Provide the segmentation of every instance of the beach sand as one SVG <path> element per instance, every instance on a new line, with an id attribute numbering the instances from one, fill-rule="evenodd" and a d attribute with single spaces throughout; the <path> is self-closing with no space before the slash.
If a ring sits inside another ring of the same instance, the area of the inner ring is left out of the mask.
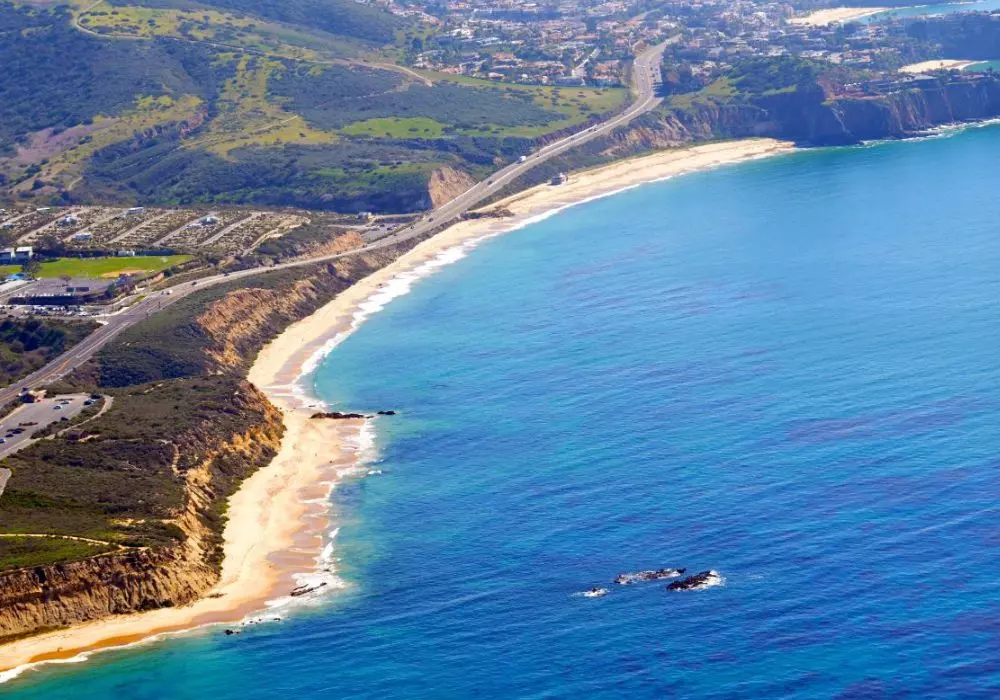
<path id="1" fill-rule="evenodd" d="M 962 70 L 981 61 L 949 59 L 935 59 L 907 65 L 900 68 L 899 71 L 904 73 L 915 74 L 926 73 L 939 70 Z"/>
<path id="2" fill-rule="evenodd" d="M 222 579 L 209 596 L 187 606 L 107 619 L 14 642 L 0 648 L 0 672 L 44 661 L 78 659 L 97 649 L 122 646 L 160 635 L 215 623 L 236 622 L 264 609 L 266 601 L 287 595 L 296 584 L 293 574 L 313 571 L 330 525 L 326 502 L 332 483 L 355 464 L 357 447 L 364 420 L 310 420 L 316 403 L 291 390 L 329 341 L 355 326 L 360 304 L 382 291 L 391 281 L 428 266 L 457 247 L 529 223 L 532 219 L 570 205 L 652 181 L 720 165 L 794 151 L 792 144 L 768 139 L 749 139 L 660 152 L 571 175 L 566 185 L 542 185 L 517 194 L 485 209 L 508 209 L 514 216 L 462 221 L 421 243 L 388 266 L 355 284 L 308 318 L 292 325 L 261 351 L 248 377 L 282 410 L 287 430 L 279 453 L 272 463 L 246 480 L 229 504 Z"/>
<path id="3" fill-rule="evenodd" d="M 791 19 L 789 23 L 811 26 L 826 26 L 832 24 L 851 21 L 884 12 L 891 8 L 879 7 L 867 7 L 863 8 L 853 7 L 841 7 L 819 10 L 806 16 Z"/>

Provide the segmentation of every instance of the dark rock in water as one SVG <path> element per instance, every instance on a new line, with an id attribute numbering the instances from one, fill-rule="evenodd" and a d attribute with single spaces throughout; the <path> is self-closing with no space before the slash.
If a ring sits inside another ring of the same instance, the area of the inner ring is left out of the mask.
<path id="1" fill-rule="evenodd" d="M 680 580 L 673 582 L 665 588 L 669 591 L 677 591 L 700 590 L 712 586 L 718 585 L 722 583 L 722 578 L 715 570 L 708 570 Z"/>
<path id="2" fill-rule="evenodd" d="M 629 585 L 634 583 L 675 578 L 685 573 L 686 569 L 661 568 L 657 570 L 648 570 L 632 573 L 624 573 L 620 574 L 615 578 L 614 583 L 621 585 Z"/>
<path id="3" fill-rule="evenodd" d="M 366 415 L 358 413 L 345 413 L 335 411 L 331 412 L 320 412 L 316 413 L 311 416 L 312 419 L 360 419 L 369 418 Z"/>
<path id="4" fill-rule="evenodd" d="M 225 631 L 225 635 L 230 636 L 237 634 L 239 632 L 233 629 L 226 629 Z"/>
<path id="5" fill-rule="evenodd" d="M 377 415 L 388 416 L 392 416 L 396 415 L 396 411 L 392 410 L 382 410 L 377 412 Z"/>
<path id="6" fill-rule="evenodd" d="M 298 597 L 315 591 L 327 585 L 326 581 L 314 586 L 305 585 L 295 588 L 290 594 L 291 597 Z"/>

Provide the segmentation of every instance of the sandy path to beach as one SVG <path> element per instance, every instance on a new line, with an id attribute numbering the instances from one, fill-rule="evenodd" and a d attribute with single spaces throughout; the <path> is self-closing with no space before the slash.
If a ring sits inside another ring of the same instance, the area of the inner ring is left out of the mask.
<path id="1" fill-rule="evenodd" d="M 47 660 L 65 660 L 90 651 L 133 643 L 157 635 L 220 622 L 236 622 L 263 608 L 266 601 L 287 594 L 294 585 L 291 574 L 312 571 L 330 525 L 325 506 L 304 501 L 322 501 L 336 475 L 356 459 L 352 442 L 361 430 L 362 421 L 311 420 L 313 410 L 290 392 L 309 359 L 337 334 L 349 328 L 359 305 L 394 278 L 411 271 L 456 246 L 515 228 L 546 212 L 643 183 L 724 164 L 764 157 L 795 150 L 791 144 L 768 139 L 750 139 L 661 152 L 571 175 L 568 183 L 558 186 L 540 185 L 486 208 L 507 209 L 515 216 L 463 221 L 443 231 L 345 291 L 310 317 L 295 323 L 261 351 L 248 377 L 282 410 L 287 431 L 280 452 L 270 465 L 250 477 L 230 500 L 225 537 L 225 558 L 221 580 L 210 596 L 188 606 L 112 618 L 11 643 L 0 648 L 0 672 Z"/>

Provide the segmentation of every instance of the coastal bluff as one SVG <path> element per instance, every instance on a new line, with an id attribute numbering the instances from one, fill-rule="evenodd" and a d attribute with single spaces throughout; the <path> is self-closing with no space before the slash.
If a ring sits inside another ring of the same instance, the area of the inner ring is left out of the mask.
<path id="1" fill-rule="evenodd" d="M 246 381 L 234 381 L 224 387 L 231 400 L 216 407 L 237 420 L 203 421 L 173 436 L 176 445 L 184 447 L 183 456 L 178 448 L 173 460 L 174 481 L 166 485 L 178 488 L 178 507 L 155 513 L 171 536 L 160 543 L 137 534 L 107 542 L 109 552 L 85 558 L 0 572 L 0 642 L 112 615 L 183 605 L 203 596 L 217 581 L 222 558 L 221 507 L 225 498 L 236 489 L 241 480 L 269 463 L 278 450 L 283 430 L 281 416 L 261 392 Z M 10 487 L 18 495 L 19 471 L 16 460 Z M 109 527 L 124 531 L 129 524 L 119 518 L 109 521 Z M 25 464 L 23 481 L 32 484 L 31 466 Z"/>
<path id="2" fill-rule="evenodd" d="M 725 100 L 693 99 L 681 108 L 668 101 L 661 108 L 639 118 L 627 129 L 621 130 L 612 137 L 606 153 L 621 155 L 721 138 L 769 137 L 791 141 L 804 146 L 830 146 L 853 145 L 867 141 L 917 136 L 942 125 L 991 119 L 1000 116 L 1000 76 L 983 75 L 972 77 L 937 76 L 925 78 L 879 94 L 845 96 L 832 94 L 819 84 L 801 85 L 791 90 L 758 95 L 748 94 Z"/>
<path id="3" fill-rule="evenodd" d="M 170 309 L 130 328 L 63 383 L 115 396 L 113 408 L 89 425 L 85 440 L 65 435 L 43 441 L 7 459 L 12 475 L 3 498 L 0 522 L 14 536 L 0 540 L 0 550 L 16 563 L 14 546 L 42 548 L 49 561 L 0 570 L 0 644 L 118 615 L 184 606 L 209 595 L 223 573 L 227 502 L 246 479 L 273 463 L 286 430 L 282 412 L 245 376 L 259 351 L 290 324 L 309 315 L 360 279 L 390 263 L 411 247 L 411 243 L 261 277 L 252 284 L 232 283 L 189 296 Z"/>

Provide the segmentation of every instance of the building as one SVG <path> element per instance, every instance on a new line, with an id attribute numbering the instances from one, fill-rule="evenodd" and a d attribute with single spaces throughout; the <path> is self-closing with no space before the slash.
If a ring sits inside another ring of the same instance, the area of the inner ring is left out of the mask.
<path id="1" fill-rule="evenodd" d="M 85 231 L 74 234 L 72 237 L 72 241 L 87 241 L 91 240 L 93 236 L 92 233 Z"/>
<path id="2" fill-rule="evenodd" d="M 128 280 L 115 280 L 95 278 L 73 278 L 67 281 L 60 279 L 43 279 L 28 287 L 20 294 L 15 293 L 9 303 L 20 304 L 65 306 L 99 302 L 114 296 L 127 286 Z"/>
<path id="3" fill-rule="evenodd" d="M 33 255 L 33 248 L 29 246 L 23 247 L 0 249 L 0 264 L 21 264 L 32 259 Z"/>
<path id="4" fill-rule="evenodd" d="M 560 185 L 564 184 L 568 181 L 568 177 L 566 173 L 560 172 L 550 180 L 550 185 Z"/>

